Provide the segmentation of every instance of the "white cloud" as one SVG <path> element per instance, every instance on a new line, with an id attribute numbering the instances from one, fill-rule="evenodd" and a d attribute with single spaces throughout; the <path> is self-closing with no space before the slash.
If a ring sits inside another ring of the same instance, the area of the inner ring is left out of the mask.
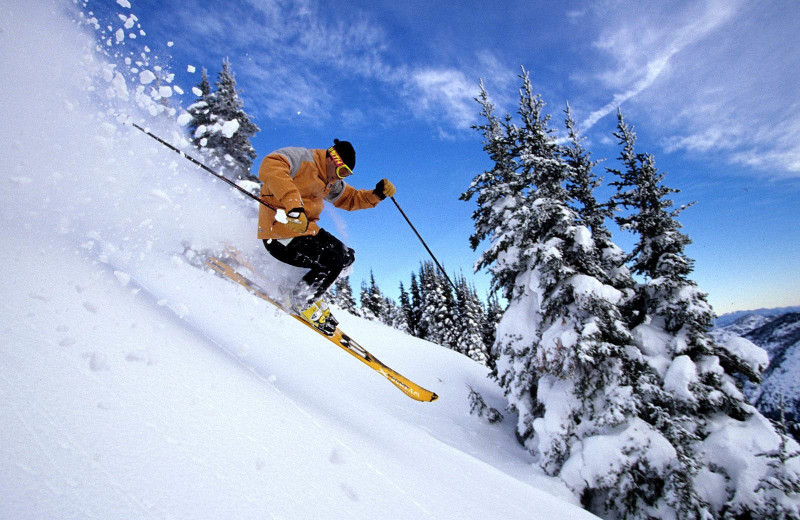
<path id="1" fill-rule="evenodd" d="M 411 73 L 408 96 L 413 100 L 412 109 L 417 116 L 423 118 L 442 118 L 457 129 L 468 129 L 475 119 L 476 105 L 474 98 L 479 94 L 479 87 L 477 81 L 466 77 L 463 72 L 453 69 L 421 69 Z"/>
<path id="2" fill-rule="evenodd" d="M 395 62 L 397 53 L 390 51 L 393 43 L 380 25 L 363 12 L 350 9 L 348 18 L 322 17 L 320 5 L 312 0 L 246 0 L 228 2 L 223 10 L 213 3 L 182 10 L 179 24 L 187 29 L 188 45 L 201 50 L 211 49 L 220 54 L 247 55 L 249 60 L 234 63 L 237 80 L 244 90 L 249 109 L 254 116 L 297 121 L 298 111 L 302 121 L 319 126 L 338 114 L 349 114 L 348 123 L 355 124 L 360 120 L 382 125 L 402 111 L 425 121 L 435 121 L 442 135 L 469 128 L 479 113 L 474 97 L 478 94 L 479 77 L 485 77 L 495 93 L 515 92 L 512 85 L 517 79 L 512 70 L 505 69 L 496 55 L 489 51 L 480 52 L 463 69 L 451 64 L 437 65 L 415 62 Z M 369 103 L 343 107 L 340 100 L 354 92 L 360 82 L 373 98 Z"/>
<path id="3" fill-rule="evenodd" d="M 653 16 L 651 10 L 624 5 L 627 16 L 614 17 L 621 25 L 608 27 L 593 45 L 611 58 L 613 66 L 598 73 L 598 79 L 606 86 L 617 91 L 606 105 L 592 112 L 583 123 L 584 131 L 590 128 L 599 120 L 613 112 L 625 102 L 637 96 L 652 86 L 668 72 L 676 55 L 695 44 L 729 21 L 735 14 L 735 2 L 713 3 L 707 3 L 699 10 L 692 8 L 679 12 L 670 11 Z"/>
<path id="4" fill-rule="evenodd" d="M 626 2 L 621 5 L 629 14 L 619 18 L 613 11 L 607 19 L 615 21 L 606 27 L 594 44 L 606 66 L 594 73 L 600 85 L 611 92 L 607 103 L 591 112 L 582 125 L 588 129 L 624 103 L 634 104 L 650 121 L 640 123 L 663 135 L 666 151 L 699 154 L 717 154 L 734 164 L 744 165 L 776 176 L 797 175 L 800 169 L 800 111 L 790 108 L 800 87 L 800 43 L 796 29 L 800 21 L 800 10 L 777 4 L 750 4 L 717 0 L 702 2 L 668 2 L 658 11 L 636 7 Z"/>

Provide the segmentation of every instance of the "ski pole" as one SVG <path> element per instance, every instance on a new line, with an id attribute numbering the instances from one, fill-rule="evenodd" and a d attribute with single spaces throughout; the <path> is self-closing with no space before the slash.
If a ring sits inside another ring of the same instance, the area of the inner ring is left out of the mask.
<path id="1" fill-rule="evenodd" d="M 242 188 L 232 181 L 226 178 L 209 167 L 200 161 L 180 150 L 144 128 L 133 122 L 130 122 L 131 125 L 168 148 L 177 153 L 191 162 L 240 191 L 240 192 L 272 210 L 277 211 L 277 208 L 262 200 L 246 190 Z"/>
<path id="2" fill-rule="evenodd" d="M 399 211 L 416 235 L 434 261 L 436 265 L 445 277 L 456 292 L 459 292 L 455 285 L 437 259 L 408 217 L 392 195 L 391 199 Z"/>

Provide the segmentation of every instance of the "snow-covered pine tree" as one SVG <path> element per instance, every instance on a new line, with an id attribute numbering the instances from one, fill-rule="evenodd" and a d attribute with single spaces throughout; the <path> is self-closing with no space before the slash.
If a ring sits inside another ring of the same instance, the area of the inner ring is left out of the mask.
<path id="1" fill-rule="evenodd" d="M 484 344 L 487 346 L 487 353 L 488 355 L 487 366 L 494 372 L 496 365 L 495 361 L 497 356 L 493 348 L 495 344 L 497 326 L 502 320 L 503 310 L 496 292 L 489 292 L 485 309 L 485 315 L 482 324 L 481 332 Z"/>
<path id="2" fill-rule="evenodd" d="M 384 321 L 384 316 L 386 309 L 385 297 L 378 287 L 372 271 L 370 271 L 370 281 L 368 285 L 366 281 L 362 281 L 362 286 L 360 298 L 361 300 L 361 312 L 364 317 L 371 320 L 375 320 Z"/>
<path id="3" fill-rule="evenodd" d="M 454 348 L 457 332 L 458 325 L 455 315 L 457 308 L 456 302 L 451 287 L 444 277 L 440 275 L 432 262 L 426 261 L 421 265 L 420 274 L 420 289 L 422 301 L 420 319 L 419 323 L 425 339 L 443 346 Z"/>
<path id="4" fill-rule="evenodd" d="M 335 281 L 331 295 L 331 302 L 346 311 L 354 315 L 359 315 L 356 301 L 352 293 L 352 288 L 349 280 L 349 276 L 342 276 Z"/>
<path id="5" fill-rule="evenodd" d="M 472 359 L 484 365 L 488 365 L 488 349 L 483 340 L 482 333 L 484 322 L 485 311 L 474 287 L 469 284 L 463 275 L 456 279 L 456 297 L 458 309 L 458 321 L 457 334 L 455 338 L 455 349 Z"/>
<path id="6" fill-rule="evenodd" d="M 201 81 L 192 90 L 197 96 L 196 100 L 186 110 L 191 116 L 188 126 L 191 133 L 190 139 L 193 145 L 199 149 L 204 150 L 208 140 L 205 136 L 207 130 L 212 124 L 210 101 L 211 95 L 211 89 L 206 68 L 202 68 L 201 73 Z"/>
<path id="7" fill-rule="evenodd" d="M 407 333 L 416 336 L 417 332 L 417 323 L 416 314 L 412 306 L 411 299 L 408 292 L 406 291 L 402 282 L 399 283 L 400 298 L 400 311 L 403 315 Z M 412 282 L 415 283 L 415 278 L 412 272 Z"/>
<path id="8" fill-rule="evenodd" d="M 422 297 L 416 274 L 412 271 L 411 275 L 410 286 L 410 301 L 411 313 L 408 322 L 412 326 L 413 334 L 417 337 L 424 339 L 424 331 L 421 326 Z"/>
<path id="9" fill-rule="evenodd" d="M 514 288 L 516 275 L 521 267 L 513 262 L 524 259 L 503 253 L 513 249 L 519 238 L 519 230 L 526 228 L 528 215 L 520 211 L 524 206 L 523 202 L 531 184 L 530 179 L 519 172 L 519 155 L 515 152 L 514 130 L 509 114 L 502 120 L 495 115 L 495 106 L 490 101 L 482 81 L 478 101 L 482 108 L 481 114 L 486 120 L 485 124 L 472 126 L 484 135 L 483 147 L 492 162 L 492 168 L 477 175 L 465 193 L 459 198 L 467 202 L 476 196 L 477 209 L 472 214 L 475 231 L 470 238 L 470 245 L 475 251 L 485 240 L 490 239 L 490 245 L 481 255 L 475 265 L 475 269 L 487 268 L 491 271 L 493 290 L 501 289 L 506 298 L 510 298 Z"/>
<path id="10" fill-rule="evenodd" d="M 668 504 L 680 518 L 761 518 L 761 508 L 767 498 L 797 504 L 797 492 L 789 496 L 778 488 L 766 490 L 759 482 L 767 477 L 768 468 L 757 454 L 777 449 L 781 438 L 771 423 L 746 401 L 741 391 L 741 381 L 746 378 L 755 381 L 766 364 L 765 352 L 738 341 L 735 351 L 716 343 L 709 333 L 714 315 L 705 295 L 689 277 L 694 263 L 684 252 L 690 238 L 682 233 L 676 217 L 686 206 L 676 209 L 668 196 L 678 190 L 666 187 L 651 155 L 634 153 L 635 134 L 619 111 L 616 136 L 623 147 L 620 157 L 624 170 L 611 170 L 619 179 L 616 183 L 618 204 L 631 211 L 616 218 L 620 226 L 634 232 L 638 238 L 631 257 L 633 271 L 645 280 L 636 287 L 635 304 L 628 320 L 639 348 L 656 377 L 656 385 L 649 389 L 650 399 L 644 409 L 646 419 L 663 433 L 677 453 L 677 482 L 666 489 Z"/>
<path id="11" fill-rule="evenodd" d="M 384 297 L 384 309 L 380 321 L 401 332 L 408 333 L 409 331 L 406 316 L 401 307 L 392 299 L 388 297 Z"/>
<path id="12" fill-rule="evenodd" d="M 600 162 L 592 160 L 589 152 L 583 146 L 584 137 L 579 134 L 568 103 L 565 109 L 565 124 L 569 140 L 567 146 L 563 147 L 563 155 L 569 171 L 566 183 L 566 188 L 572 202 L 570 205 L 576 213 L 580 223 L 588 228 L 592 233 L 592 237 L 597 244 L 611 240 L 611 234 L 605 224 L 606 220 L 611 217 L 613 213 L 608 204 L 599 204 L 593 192 L 602 184 L 602 180 L 594 174 L 593 169 Z"/>
<path id="13" fill-rule="evenodd" d="M 479 100 L 489 123 L 478 127 L 484 134 L 484 147 L 495 163 L 494 171 L 501 171 L 511 181 L 504 184 L 500 176 L 479 175 L 471 187 L 472 193 L 495 194 L 478 200 L 491 206 L 476 213 L 476 236 L 490 238 L 489 253 L 482 256 L 482 265 L 491 267 L 494 287 L 503 288 L 509 303 L 498 328 L 495 349 L 498 353 L 496 377 L 506 394 L 510 409 L 517 413 L 517 436 L 548 474 L 560 476 L 593 512 L 624 518 L 653 516 L 664 503 L 661 493 L 671 475 L 674 452 L 666 439 L 636 414 L 643 405 L 639 390 L 652 384 L 648 368 L 641 360 L 617 305 L 623 294 L 609 284 L 601 263 L 601 254 L 588 228 L 579 224 L 564 186 L 570 173 L 542 111 L 544 102 L 533 92 L 528 74 L 523 68 L 519 108 L 522 126 L 499 125 L 484 95 Z M 505 167 L 511 164 L 519 164 L 519 175 Z M 498 139 L 499 127 L 508 131 Z M 488 222 L 496 224 L 496 229 L 487 228 Z"/>
<path id="14" fill-rule="evenodd" d="M 628 300 L 633 294 L 632 289 L 635 284 L 629 270 L 626 265 L 627 256 L 612 240 L 612 236 L 605 223 L 613 216 L 615 206 L 613 200 L 605 203 L 599 203 L 594 195 L 595 191 L 602 183 L 602 179 L 594 174 L 593 169 L 600 162 L 592 160 L 589 152 L 583 145 L 585 137 L 580 135 L 567 102 L 565 112 L 565 125 L 567 130 L 568 144 L 561 149 L 568 168 L 567 191 L 572 202 L 571 206 L 578 216 L 578 222 L 589 228 L 596 246 L 601 252 L 601 263 L 613 286 L 624 292 Z"/>
<path id="15" fill-rule="evenodd" d="M 231 178 L 257 180 L 250 172 L 253 161 L 257 156 L 250 140 L 260 129 L 253 122 L 251 118 L 243 109 L 244 104 L 240 97 L 241 91 L 236 89 L 235 77 L 229 59 L 225 58 L 215 84 L 216 90 L 206 98 L 210 120 L 201 134 L 199 127 L 195 132 L 195 139 L 205 140 L 204 148 L 213 158 L 212 162 L 219 167 Z"/>

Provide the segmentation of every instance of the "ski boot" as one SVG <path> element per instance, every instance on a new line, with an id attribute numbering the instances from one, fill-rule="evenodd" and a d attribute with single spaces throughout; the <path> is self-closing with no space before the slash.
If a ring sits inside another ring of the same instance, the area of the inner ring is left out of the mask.
<path id="1" fill-rule="evenodd" d="M 312 303 L 304 309 L 297 309 L 298 314 L 315 328 L 327 336 L 332 336 L 336 329 L 338 322 L 332 315 L 328 304 L 322 299 Z"/>

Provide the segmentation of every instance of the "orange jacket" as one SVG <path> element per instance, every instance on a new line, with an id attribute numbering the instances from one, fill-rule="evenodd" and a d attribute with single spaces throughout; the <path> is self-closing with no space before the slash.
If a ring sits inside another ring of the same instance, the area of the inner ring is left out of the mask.
<path id="1" fill-rule="evenodd" d="M 292 209 L 302 207 L 310 224 L 304 235 L 316 235 L 319 230 L 318 221 L 326 199 L 337 207 L 350 211 L 375 207 L 381 199 L 370 190 L 358 190 L 339 179 L 328 185 L 326 178 L 326 150 L 320 149 L 311 150 L 297 147 L 278 149 L 264 158 L 259 168 L 259 178 L 262 182 L 261 199 L 278 209 L 284 209 L 287 213 Z M 276 211 L 260 204 L 258 227 L 258 239 L 280 239 L 298 236 L 281 223 L 276 220 Z"/>

